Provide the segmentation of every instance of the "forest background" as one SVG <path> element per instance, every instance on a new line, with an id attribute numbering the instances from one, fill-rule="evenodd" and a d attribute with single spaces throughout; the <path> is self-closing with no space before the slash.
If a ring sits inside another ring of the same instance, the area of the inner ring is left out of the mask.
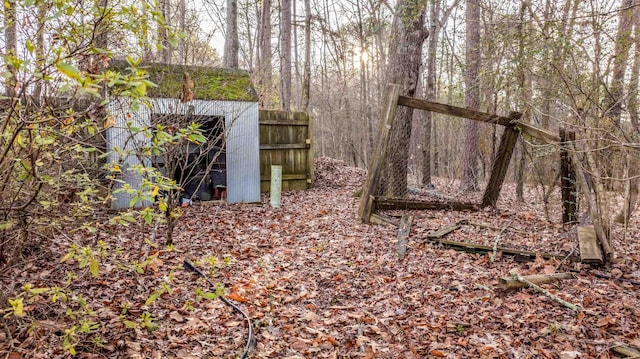
<path id="1" fill-rule="evenodd" d="M 149 308 L 173 294 L 169 284 L 181 262 L 173 253 L 171 272 L 148 287 L 144 278 L 163 266 L 160 256 L 175 250 L 168 234 L 166 249 L 156 249 L 159 224 L 168 223 L 171 230 L 182 211 L 159 194 L 178 190 L 178 184 L 161 178 L 153 169 L 137 168 L 149 178 L 135 201 L 158 200 L 158 206 L 103 216 L 110 199 L 109 187 L 122 169 L 115 163 L 105 164 L 105 151 L 94 142 L 114 123 L 103 107 L 112 95 L 131 98 L 132 109 L 145 105 L 151 84 L 141 64 L 148 61 L 246 69 L 257 87 L 261 108 L 310 111 L 315 121 L 314 145 L 318 156 L 340 159 L 351 166 L 367 168 L 371 163 L 383 92 L 388 82 L 399 82 L 403 94 L 491 113 L 521 112 L 523 120 L 556 134 L 562 128 L 576 133 L 574 161 L 584 176 L 580 182 L 592 219 L 608 230 L 613 218 L 626 225 L 637 201 L 640 176 L 640 123 L 637 104 L 640 67 L 640 0 L 495 1 L 310 1 L 237 1 L 217 2 L 157 1 L 78 1 L 6 0 L 2 12 L 2 108 L 0 144 L 0 267 L 3 273 L 0 299 L 4 330 L 1 335 L 11 350 L 39 336 L 36 326 L 52 333 L 65 352 L 73 354 L 79 343 L 88 347 L 88 335 L 99 328 L 94 309 L 100 305 L 86 305 L 95 285 L 108 287 L 99 275 L 123 275 L 122 289 L 136 282 L 140 291 L 132 314 L 128 302 L 112 303 L 113 312 L 103 315 L 118 326 L 151 333 L 157 328 Z M 427 112 L 400 112 L 409 139 L 392 142 L 406 156 L 408 172 L 420 187 L 430 188 L 433 175 L 459 181 L 460 191 L 475 191 L 488 176 L 502 130 L 495 125 L 450 118 Z M 559 180 L 558 145 L 524 137 L 519 142 L 508 177 L 522 203 L 527 185 L 540 190 L 545 205 Z M 179 129 L 130 129 L 157 139 L 143 154 L 182 148 L 185 142 L 203 142 L 196 125 Z M 134 250 L 122 226 L 136 222 L 145 226 Z M 128 69 L 119 72 L 109 68 L 111 59 L 128 59 Z M 56 267 L 42 270 L 40 266 L 53 264 L 48 250 L 55 247 L 62 258 Z M 227 223 L 230 229 L 220 244 L 235 237 L 240 221 Z M 222 54 L 211 45 L 217 37 L 225 39 Z M 220 293 L 196 292 L 196 299 L 211 299 Z M 213 272 L 222 263 L 213 256 L 208 260 Z M 65 326 L 41 320 L 56 315 Z M 271 224 L 264 226 L 265 234 L 276 235 Z M 96 336 L 95 347 L 105 348 L 103 340 Z M 311 206 L 315 216 L 328 210 Z M 86 286 L 88 292 L 78 296 L 75 289 Z M 175 308 L 164 302 L 167 317 Z M 105 264 L 108 258 L 116 258 L 116 264 Z"/>

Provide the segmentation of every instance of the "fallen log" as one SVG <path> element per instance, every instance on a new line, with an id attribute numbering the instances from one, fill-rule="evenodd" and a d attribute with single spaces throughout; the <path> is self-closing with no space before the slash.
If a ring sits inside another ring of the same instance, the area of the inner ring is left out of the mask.
<path id="1" fill-rule="evenodd" d="M 557 281 L 567 279 L 573 279 L 577 276 L 571 273 L 556 273 L 558 274 L 540 275 L 535 275 L 523 276 L 521 277 L 532 283 L 538 285 Z M 510 277 L 505 277 L 498 279 L 498 284 L 501 289 L 513 289 L 522 288 L 527 286 L 526 284 L 514 278 Z"/>
<path id="2" fill-rule="evenodd" d="M 464 211 L 478 211 L 479 207 L 477 204 L 469 202 L 450 201 L 444 202 L 394 198 L 376 197 L 374 201 L 376 209 L 383 210 L 441 210 Z"/>
<path id="3" fill-rule="evenodd" d="M 516 273 L 512 274 L 512 278 L 524 284 L 528 287 L 544 295 L 562 305 L 576 312 L 580 311 L 580 307 L 576 305 L 564 300 L 553 294 L 547 290 L 535 284 Z"/>
<path id="4" fill-rule="evenodd" d="M 615 342 L 611 348 L 612 351 L 625 357 L 626 358 L 640 358 L 640 351 L 633 348 L 623 343 L 617 342 Z"/>
<path id="5" fill-rule="evenodd" d="M 580 258 L 574 255 L 567 255 L 521 250 L 503 247 L 497 247 L 497 251 L 504 254 L 516 256 L 516 260 L 529 261 L 535 260 L 537 256 L 547 259 L 553 258 L 563 260 L 567 260 L 573 262 L 579 262 Z M 425 242 L 437 243 L 458 250 L 475 253 L 482 252 L 493 252 L 493 246 L 484 245 L 475 243 L 471 243 L 445 240 L 443 239 L 433 239 L 427 238 Z"/>

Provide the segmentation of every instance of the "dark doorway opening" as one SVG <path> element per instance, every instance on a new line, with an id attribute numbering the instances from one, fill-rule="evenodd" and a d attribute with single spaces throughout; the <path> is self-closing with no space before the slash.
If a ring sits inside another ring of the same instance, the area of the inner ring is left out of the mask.
<path id="1" fill-rule="evenodd" d="M 189 143 L 179 150 L 165 156 L 155 156 L 154 164 L 165 171 L 164 175 L 168 175 L 167 171 L 173 171 L 173 177 L 178 185 L 182 187 L 181 197 L 187 202 L 194 199 L 207 201 L 214 199 L 226 199 L 226 155 L 225 120 L 223 116 L 159 114 L 152 114 L 152 123 L 164 125 L 169 132 L 188 126 L 192 123 L 198 123 L 203 136 L 208 140 L 204 143 L 199 145 L 193 143 Z"/>

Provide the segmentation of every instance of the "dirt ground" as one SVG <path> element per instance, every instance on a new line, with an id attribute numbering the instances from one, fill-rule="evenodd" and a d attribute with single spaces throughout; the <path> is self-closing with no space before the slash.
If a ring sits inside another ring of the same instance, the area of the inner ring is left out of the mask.
<path id="1" fill-rule="evenodd" d="M 399 260 L 396 248 L 397 227 L 363 224 L 357 217 L 358 198 L 353 195 L 365 179 L 363 171 L 329 159 L 320 159 L 317 166 L 318 178 L 315 189 L 283 193 L 281 208 L 272 209 L 266 195 L 260 204 L 197 203 L 187 209 L 177 229 L 174 249 L 162 247 L 161 228 L 119 227 L 90 236 L 82 233 L 60 235 L 51 246 L 19 268 L 15 267 L 0 275 L 1 290 L 14 296 L 27 282 L 34 288 L 59 288 L 69 298 L 52 301 L 51 291 L 25 296 L 25 317 L 18 318 L 5 311 L 0 332 L 0 358 L 69 358 L 69 352 L 62 349 L 71 327 L 77 325 L 73 343 L 78 358 L 238 358 L 246 346 L 248 327 L 242 316 L 218 300 L 205 280 L 183 269 L 183 260 L 190 260 L 224 288 L 224 294 L 250 316 L 256 340 L 252 358 L 610 358 L 617 342 L 640 348 L 640 285 L 640 243 L 638 215 L 634 216 L 625 237 L 621 229 L 614 232 L 617 263 L 600 269 L 561 259 L 563 255 L 578 254 L 574 229 L 561 226 L 559 206 L 554 205 L 548 222 L 535 188 L 527 191 L 525 203 L 516 203 L 511 187 L 505 187 L 497 208 L 478 212 L 416 211 L 406 256 Z M 494 244 L 498 235 L 500 246 L 557 253 L 560 259 L 518 262 L 511 256 L 499 254 L 492 263 L 490 254 L 465 253 L 427 242 L 426 233 L 462 219 L 487 226 L 465 226 L 447 236 L 449 240 Z M 578 307 L 577 312 L 531 289 L 500 290 L 497 279 L 517 272 L 522 275 L 558 273 L 574 269 L 575 278 L 541 286 L 551 294 Z M 74 242 L 77 248 L 92 247 L 96 254 L 99 276 L 91 276 L 89 265 L 80 269 L 80 260 L 60 262 Z M 454 184 L 436 180 L 437 191 L 454 192 Z M 77 330 L 88 321 L 95 324 L 85 333 Z"/>

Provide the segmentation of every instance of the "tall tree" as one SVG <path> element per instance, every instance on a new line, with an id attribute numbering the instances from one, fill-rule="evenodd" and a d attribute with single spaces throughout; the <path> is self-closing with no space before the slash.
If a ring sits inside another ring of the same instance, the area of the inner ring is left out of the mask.
<path id="1" fill-rule="evenodd" d="M 424 26 L 426 1 L 416 0 L 399 0 L 397 3 L 390 33 L 389 59 L 386 71 L 386 83 L 399 83 L 401 95 L 411 96 L 415 95 L 418 84 L 422 59 L 422 47 L 429 34 L 428 30 Z M 400 197 L 405 195 L 407 191 L 407 170 L 413 109 L 401 105 L 396 112 L 396 117 L 390 143 L 394 144 L 393 150 L 389 152 L 385 169 L 384 196 Z"/>
<path id="2" fill-rule="evenodd" d="M 311 11 L 310 0 L 304 0 L 305 10 L 305 37 L 304 60 L 303 80 L 302 89 L 302 110 L 307 111 L 309 107 L 310 97 L 311 68 Z"/>
<path id="3" fill-rule="evenodd" d="M 169 40 L 169 33 L 168 26 L 169 28 L 170 5 L 170 0 L 160 0 L 158 5 L 160 6 L 160 10 L 164 21 L 158 24 L 158 37 L 160 45 L 161 51 L 161 61 L 165 63 L 171 63 L 171 48 Z"/>
<path id="4" fill-rule="evenodd" d="M 179 58 L 178 63 L 183 64 L 187 64 L 187 54 L 188 48 L 187 48 L 186 25 L 186 10 L 187 12 L 186 4 L 186 0 L 179 0 L 178 6 L 179 28 L 183 36 L 179 39 L 178 54 Z"/>
<path id="5" fill-rule="evenodd" d="M 465 81 L 465 107 L 474 110 L 478 110 L 480 106 L 479 74 L 480 66 L 480 7 L 477 0 L 467 0 L 465 12 L 466 28 L 466 46 L 465 55 L 466 69 L 464 77 Z M 464 126 L 464 149 L 462 161 L 461 191 L 474 191 L 478 189 L 478 173 L 479 147 L 478 143 L 479 133 L 479 122 L 467 120 Z"/>
<path id="6" fill-rule="evenodd" d="M 438 40 L 442 26 L 447 20 L 455 6 L 457 6 L 460 0 L 457 0 L 448 8 L 442 13 L 442 0 L 433 0 L 430 7 L 429 16 L 430 31 L 427 48 L 426 82 L 425 87 L 425 98 L 431 101 L 436 101 L 437 97 L 436 80 L 436 61 Z M 432 173 L 431 169 L 432 161 L 432 148 L 433 114 L 430 110 L 423 113 L 424 118 L 422 131 L 422 185 L 425 187 L 432 187 Z"/>
<path id="7" fill-rule="evenodd" d="M 226 23 L 226 29 L 223 62 L 223 66 L 228 68 L 237 69 L 239 66 L 238 60 L 239 54 L 239 47 L 238 26 L 237 22 L 238 14 L 238 5 L 237 0 L 227 0 Z"/>
<path id="8" fill-rule="evenodd" d="M 518 86 L 520 91 L 521 105 L 524 111 L 522 120 L 529 123 L 529 112 L 527 107 L 531 102 L 531 92 L 528 85 L 527 77 L 525 72 L 527 61 L 525 58 L 525 39 L 526 35 L 525 26 L 525 16 L 527 5 L 527 0 L 523 0 L 520 7 L 518 30 L 518 46 L 516 74 L 518 79 Z M 517 156 L 516 179 L 516 197 L 519 202 L 524 202 L 525 164 L 526 166 L 525 145 L 520 136 L 518 140 L 519 143 Z"/>
<path id="9" fill-rule="evenodd" d="M 262 0 L 260 15 L 258 34 L 258 57 L 259 61 L 258 70 L 258 84 L 260 88 L 260 107 L 268 106 L 267 99 L 271 93 L 272 81 L 272 59 L 271 36 L 271 0 Z"/>
<path id="10" fill-rule="evenodd" d="M 17 4 L 15 0 L 4 1 L 4 12 L 5 52 L 4 56 L 13 57 L 17 55 L 17 41 L 16 8 Z M 5 88 L 6 94 L 10 97 L 15 96 L 17 91 L 16 86 L 17 85 L 16 76 L 17 69 L 8 62 L 6 61 L 10 75 L 5 79 Z"/>
<path id="11" fill-rule="evenodd" d="M 613 61 L 613 71 L 608 93 L 608 114 L 618 126 L 623 106 L 624 83 L 629 54 L 632 43 L 632 33 L 634 17 L 634 4 L 637 0 L 621 0 L 618 27 L 615 42 L 615 50 Z"/>
<path id="12" fill-rule="evenodd" d="M 292 27 L 292 0 L 281 0 L 280 39 L 280 64 L 281 86 L 281 109 L 289 112 L 291 104 L 291 61 L 292 57 L 291 52 L 292 43 L 291 39 Z"/>
<path id="13" fill-rule="evenodd" d="M 640 5 L 633 8 L 622 9 L 623 13 L 620 17 L 620 27 L 625 27 L 624 31 L 618 28 L 618 35 L 616 41 L 616 58 L 614 62 L 614 73 L 610 93 L 611 99 L 613 103 L 609 112 L 619 120 L 622 107 L 620 103 L 623 92 L 624 71 L 625 64 L 617 64 L 630 55 L 628 54 L 629 49 L 625 49 L 622 42 L 632 42 L 634 46 L 633 61 L 628 88 L 628 106 L 630 121 L 630 126 L 623 126 L 622 130 L 628 143 L 637 143 L 640 139 L 640 124 L 638 118 L 638 89 L 640 66 Z M 625 198 L 623 208 L 615 217 L 615 221 L 627 225 L 638 203 L 640 188 L 640 160 L 639 151 L 632 149 L 625 149 L 627 156 L 627 182 L 625 186 Z M 622 54 L 618 55 L 619 51 L 628 53 Z M 616 64 L 620 67 L 616 73 Z M 633 42 L 631 37 L 633 31 Z M 623 5 L 633 5 L 623 3 Z"/>

